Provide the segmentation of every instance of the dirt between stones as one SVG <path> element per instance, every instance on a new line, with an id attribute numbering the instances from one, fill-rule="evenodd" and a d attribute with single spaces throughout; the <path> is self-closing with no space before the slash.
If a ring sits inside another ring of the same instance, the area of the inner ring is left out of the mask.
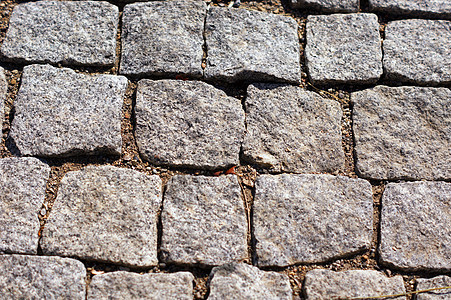
<path id="1" fill-rule="evenodd" d="M 160 176 L 164 185 L 174 174 L 215 175 L 220 170 L 210 171 L 156 167 L 142 160 L 139 154 L 134 135 L 134 121 L 133 109 L 137 84 L 137 80 L 130 80 L 122 111 L 122 133 L 123 149 L 120 157 L 105 156 L 99 155 L 46 160 L 51 167 L 50 178 L 47 185 L 45 201 L 40 212 L 41 231 L 50 213 L 58 191 L 58 185 L 65 174 L 70 171 L 79 170 L 89 165 L 110 165 L 137 170 L 147 174 L 156 174 Z M 322 264 L 298 265 L 272 270 L 289 275 L 294 298 L 302 298 L 302 287 L 305 274 L 310 270 L 319 268 L 339 271 L 360 269 L 365 270 L 369 269 L 382 271 L 388 276 L 402 275 L 408 293 L 414 290 L 415 277 L 430 277 L 435 274 L 402 272 L 388 268 L 378 262 L 377 248 L 380 238 L 379 222 L 381 209 L 381 198 L 386 182 L 380 182 L 372 181 L 373 199 L 373 234 L 371 248 L 367 251 L 350 257 L 338 259 Z M 345 167 L 335 175 L 340 175 L 357 178 L 355 171 L 353 138 L 351 113 L 350 92 L 357 90 L 352 87 L 339 87 L 322 90 L 312 85 L 308 80 L 304 61 L 303 52 L 305 45 L 305 34 L 306 14 L 290 9 L 287 3 L 276 0 L 265 0 L 261 1 L 242 1 L 240 8 L 262 11 L 290 16 L 298 22 L 301 48 L 302 87 L 317 92 L 322 96 L 340 102 L 343 111 L 342 128 L 342 144 L 345 155 Z M 207 281 L 210 270 L 169 265 L 162 263 L 157 267 L 147 270 L 135 270 L 114 265 L 83 261 L 88 271 L 88 281 L 95 274 L 119 270 L 126 270 L 143 273 L 152 272 L 174 272 L 184 270 L 192 272 L 195 277 L 194 299 L 204 299 L 208 296 Z M 5 68 L 8 85 L 8 89 L 2 127 L 2 135 L 0 147 L 0 158 L 14 156 L 7 146 L 7 139 L 14 114 L 13 103 L 20 85 L 23 65 L 4 63 L 0 60 L 0 66 Z M 255 177 L 268 171 L 249 165 L 241 165 L 235 169 L 243 189 L 243 196 L 246 206 L 248 220 L 251 219 Z M 2 0 L 0 4 L 0 45 L 4 40 L 8 26 L 9 18 L 13 9 L 20 1 L 16 0 Z M 71 67 L 78 72 L 93 74 L 103 73 L 108 74 L 117 74 L 118 64 L 118 59 L 115 66 L 109 69 Z M 243 101 L 245 96 L 246 86 L 218 86 L 228 94 Z M 246 262 L 252 263 L 253 249 L 253 236 L 248 236 L 248 244 L 250 256 Z M 230 1 L 219 1 L 215 0 L 209 4 L 216 6 L 228 6 Z M 120 43 L 117 42 L 117 55 L 120 51 Z M 119 23 L 118 40 L 121 33 Z M 119 8 L 122 12 L 123 5 Z"/>

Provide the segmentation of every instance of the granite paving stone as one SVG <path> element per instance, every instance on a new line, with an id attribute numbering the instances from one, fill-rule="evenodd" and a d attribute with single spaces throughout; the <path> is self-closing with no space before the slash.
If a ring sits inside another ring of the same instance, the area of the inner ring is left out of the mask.
<path id="1" fill-rule="evenodd" d="M 228 299 L 256 300 L 261 299 L 284 299 L 289 300 L 293 299 L 289 279 L 287 275 L 274 272 L 261 271 L 256 267 L 243 263 L 231 263 L 213 268 L 210 277 L 210 287 L 209 300 Z"/>
<path id="2" fill-rule="evenodd" d="M 15 113 L 11 128 L 10 137 L 22 155 L 29 155 L 45 157 L 61 157 L 82 154 L 88 155 L 101 153 L 119 155 L 121 151 L 122 142 L 121 133 L 121 111 L 124 97 L 128 82 L 124 76 L 104 75 L 91 76 L 77 73 L 69 68 L 56 68 L 49 65 L 31 65 L 24 68 L 21 84 L 17 97 L 14 103 Z"/>
<path id="3" fill-rule="evenodd" d="M 206 4 L 202 1 L 156 1 L 154 2 L 129 4 L 125 6 L 123 16 L 122 43 L 122 53 L 120 73 L 131 75 L 154 75 L 165 76 L 181 74 L 200 78 L 203 74 L 202 64 L 204 39 L 203 35 L 204 23 L 207 10 Z"/>
<path id="4" fill-rule="evenodd" d="M 5 75 L 4 69 L 1 66 L 0 69 L 0 123 L 1 125 L 4 119 L 4 115 L 5 111 L 4 112 L 5 103 L 7 92 L 8 84 Z"/>
<path id="5" fill-rule="evenodd" d="M 157 265 L 157 215 L 162 199 L 162 181 L 157 175 L 149 176 L 137 171 L 110 166 L 90 166 L 78 171 L 68 172 L 61 181 L 56 200 L 42 234 L 41 247 L 44 254 L 77 257 L 84 259 L 118 264 L 135 267 L 148 267 Z"/>
<path id="6" fill-rule="evenodd" d="M 423 182 L 389 183 L 386 187 L 382 199 L 381 228 L 381 241 L 379 250 L 382 263 L 401 269 L 416 271 L 422 270 L 435 271 L 451 271 L 451 250 L 449 246 L 451 242 L 451 183 L 422 181 Z"/>
<path id="7" fill-rule="evenodd" d="M 207 50 L 207 59 L 205 73 L 207 79 L 231 82 L 240 81 L 256 82 L 263 81 L 300 83 L 300 61 L 298 29 L 298 25 L 295 20 L 289 17 L 262 12 L 239 9 L 231 9 L 216 7 L 211 7 L 208 12 L 205 29 L 205 35 Z"/>
<path id="8" fill-rule="evenodd" d="M 116 38 L 119 19 L 119 8 L 104 1 L 36 1 L 38 2 L 21 3 L 15 7 L 10 20 L 6 38 L 1 49 L 1 53 L 6 59 L 18 63 L 33 63 L 40 62 L 69 65 L 100 66 L 112 66 L 116 59 Z"/>
<path id="9" fill-rule="evenodd" d="M 38 218 L 41 207 L 44 202 L 46 186 L 51 167 L 35 158 L 0 158 L 0 253 L 11 253 L 36 254 L 38 247 L 38 234 L 40 227 L 40 223 Z"/>
<path id="10" fill-rule="evenodd" d="M 240 260 L 248 257 L 247 242 L 247 230 L 248 226 L 239 183 L 235 175 L 229 175 L 217 177 L 182 175 L 176 175 L 169 180 L 165 194 L 162 216 L 162 231 L 161 254 L 164 262 L 186 265 L 215 266 L 234 261 Z"/>
<path id="11" fill-rule="evenodd" d="M 451 19 L 451 1 L 447 0 L 379 0 L 368 0 L 370 9 L 374 11 L 392 14 L 401 15 L 404 17 L 411 17 L 415 16 L 439 18 Z"/>
<path id="12" fill-rule="evenodd" d="M 86 276 L 86 270 L 84 264 L 73 259 L 54 257 L 19 255 L 0 255 L 0 298 L 5 299 L 66 299 L 85 300 Z"/>
<path id="13" fill-rule="evenodd" d="M 428 279 L 423 279 L 421 278 L 417 279 L 416 291 L 430 289 L 434 288 L 447 287 L 451 286 L 451 277 L 442 275 L 443 276 L 438 276 Z M 449 300 L 451 297 L 451 289 L 441 289 L 443 290 L 428 291 L 430 292 L 416 294 L 416 300 Z"/>
<path id="14" fill-rule="evenodd" d="M 386 27 L 385 32 L 385 38 L 383 46 L 384 54 L 383 63 L 388 80 L 393 80 L 421 85 L 430 85 L 447 84 L 451 83 L 451 21 L 437 20 L 402 20 L 389 22 Z"/>
<path id="15" fill-rule="evenodd" d="M 193 300 L 193 284 L 194 276 L 188 272 L 180 272 L 168 274 L 166 273 L 156 273 L 140 274 L 122 271 L 118 271 L 94 276 L 89 286 L 87 299 L 142 299 L 165 300 L 175 299 L 182 300 Z"/>
<path id="16" fill-rule="evenodd" d="M 345 299 L 351 297 L 372 297 L 386 295 L 401 294 L 406 292 L 402 276 L 396 276 L 389 278 L 380 272 L 372 270 L 354 270 L 338 272 L 321 269 L 316 269 L 311 271 L 307 272 L 305 279 L 304 288 L 306 299 L 310 300 L 319 299 Z M 406 299 L 405 295 L 399 297 L 389 298 L 399 300 Z"/>
<path id="17" fill-rule="evenodd" d="M 136 105 L 135 109 L 136 119 L 136 129 L 135 134 L 139 150 L 144 159 L 156 165 L 160 165 L 207 169 L 224 168 L 239 164 L 239 153 L 245 130 L 244 121 L 244 113 L 240 100 L 228 96 L 222 91 L 208 84 L 198 81 L 166 80 L 153 81 L 149 80 L 141 80 L 138 85 Z"/>
<path id="18" fill-rule="evenodd" d="M 245 103 L 247 132 L 243 144 L 243 158 L 251 163 L 268 168 L 272 171 L 281 172 L 335 172 L 344 166 L 344 153 L 342 147 L 341 124 L 342 112 L 339 102 L 324 98 L 317 94 L 299 87 L 270 84 L 253 84 L 248 87 Z"/>
<path id="19" fill-rule="evenodd" d="M 375 14 L 361 13 L 357 14 L 340 14 L 309 16 L 307 20 L 306 31 L 306 38 L 307 42 L 305 52 L 305 57 L 310 79 L 315 84 L 327 85 L 330 84 L 369 84 L 377 82 L 383 72 L 382 63 L 382 53 L 378 19 Z"/>
<path id="20" fill-rule="evenodd" d="M 400 87 L 377 86 L 373 88 L 351 94 L 351 99 L 353 103 L 353 128 L 355 141 L 356 169 L 360 175 L 367 178 L 396 180 L 397 179 L 421 179 L 434 180 L 451 178 L 451 101 L 451 90 L 444 88 Z"/>
<path id="21" fill-rule="evenodd" d="M 282 267 L 299 263 L 313 263 L 326 261 L 365 250 L 370 246 L 373 220 L 373 207 L 372 192 L 370 183 L 362 179 L 355 179 L 341 176 L 306 174 L 284 174 L 280 175 L 261 175 L 256 180 L 253 218 L 254 222 L 254 232 L 256 243 L 257 265 L 263 267 L 273 266 Z"/>
<path id="22" fill-rule="evenodd" d="M 312 9 L 321 11 L 326 12 L 357 12 L 359 9 L 359 0 L 290 0 L 290 4 L 292 8 L 307 9 Z"/>

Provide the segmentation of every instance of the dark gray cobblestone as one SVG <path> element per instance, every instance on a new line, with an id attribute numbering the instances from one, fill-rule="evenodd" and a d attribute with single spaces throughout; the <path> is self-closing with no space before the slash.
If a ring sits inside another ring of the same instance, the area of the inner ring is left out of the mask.
<path id="1" fill-rule="evenodd" d="M 379 0 L 368 0 L 370 8 L 374 11 L 387 13 L 391 14 L 402 15 L 405 17 L 418 16 L 427 17 L 442 18 L 451 19 L 451 2 L 448 0 Z"/>

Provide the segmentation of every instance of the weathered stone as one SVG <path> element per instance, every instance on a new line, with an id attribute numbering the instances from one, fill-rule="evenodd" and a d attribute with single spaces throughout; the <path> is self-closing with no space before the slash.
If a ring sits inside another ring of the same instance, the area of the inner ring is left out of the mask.
<path id="1" fill-rule="evenodd" d="M 308 300 L 321 299 L 346 299 L 350 297 L 372 297 L 386 295 L 401 294 L 406 292 L 405 289 L 403 279 L 400 275 L 389 278 L 377 271 L 371 270 L 355 270 L 336 272 L 329 270 L 319 269 L 315 269 L 306 274 L 304 286 L 305 293 Z M 390 298 L 399 300 L 406 299 L 405 295 L 400 297 Z"/>
<path id="2" fill-rule="evenodd" d="M 38 234 L 40 227 L 40 223 L 38 218 L 41 207 L 44 202 L 46 186 L 50 171 L 50 167 L 35 158 L 1 158 L 0 164 L 0 253 L 13 253 L 36 254 L 38 246 Z"/>
<path id="3" fill-rule="evenodd" d="M 0 294 L 2 299 L 85 299 L 85 286 L 86 270 L 83 264 L 77 260 L 57 257 L 32 256 L 20 255 L 0 255 Z"/>
<path id="4" fill-rule="evenodd" d="M 171 178 L 167 186 L 162 214 L 162 222 L 163 230 L 161 248 L 162 257 L 165 262 L 190 265 L 211 266 L 219 265 L 233 261 L 237 261 L 248 257 L 247 244 L 247 230 L 248 226 L 240 187 L 236 176 L 231 175 L 216 177 L 194 176 L 186 176 L 178 175 Z"/>
<path id="5" fill-rule="evenodd" d="M 254 232 L 256 243 L 257 266 L 277 266 L 281 267 L 299 263 L 305 263 L 322 262 L 362 251 L 370 246 L 372 231 L 373 204 L 371 185 L 365 180 L 339 176 L 310 174 L 304 175 L 282 174 L 284 175 L 263 175 L 257 178 L 255 188 L 254 213 Z"/>
<path id="6" fill-rule="evenodd" d="M 341 125 L 342 111 L 338 102 L 324 98 L 313 92 L 307 91 L 299 87 L 264 84 L 256 84 L 248 86 L 246 102 L 246 118 L 247 132 L 244 139 L 243 148 L 244 159 L 252 163 L 268 168 L 272 171 L 297 172 L 334 172 L 342 168 L 344 161 L 344 153 L 342 148 Z"/>
<path id="7" fill-rule="evenodd" d="M 202 64 L 204 39 L 203 32 L 205 17 L 207 11 L 206 4 L 202 1 L 159 1 L 144 3 L 136 3 L 125 6 L 123 20 L 122 55 L 120 73 L 134 75 L 170 75 L 181 74 L 196 77 L 201 77 L 203 73 Z"/>
<path id="8" fill-rule="evenodd" d="M 290 285 L 289 279 L 287 275 L 274 272 L 268 272 L 262 271 L 257 268 L 247 264 L 241 263 L 232 263 L 213 268 L 210 277 L 210 289 L 209 300 L 222 299 L 287 299 L 292 300 L 292 291 Z"/>
<path id="9" fill-rule="evenodd" d="M 245 130 L 244 121 L 244 112 L 239 100 L 228 96 L 222 91 L 208 84 L 197 81 L 165 80 L 156 81 L 146 80 L 141 80 L 138 85 L 137 97 L 135 110 L 136 116 L 136 136 L 138 147 L 142 156 L 153 164 L 162 165 L 212 169 L 226 167 L 239 164 L 239 153 Z"/>
<path id="10" fill-rule="evenodd" d="M 417 281 L 416 291 L 430 289 L 434 288 L 447 287 L 451 286 L 451 276 L 439 276 L 429 279 L 420 279 L 415 280 Z M 451 296 L 451 289 L 443 289 L 441 290 L 436 290 L 417 294 L 416 300 L 449 300 Z"/>
<path id="11" fill-rule="evenodd" d="M 37 1 L 39 2 L 22 3 L 15 7 L 10 20 L 9 28 L 0 53 L 13 62 L 37 62 L 60 63 L 67 65 L 112 66 L 116 59 L 116 38 L 119 19 L 119 12 L 118 7 L 103 1 Z"/>
<path id="12" fill-rule="evenodd" d="M 388 79 L 417 84 L 422 85 L 430 85 L 447 84 L 451 83 L 451 21 L 414 19 L 389 22 L 386 27 L 383 47 L 384 51 L 384 57 L 383 61 Z"/>
<path id="13" fill-rule="evenodd" d="M 374 88 L 354 93 L 350 96 L 354 104 L 353 109 L 353 127 L 355 140 L 356 166 L 358 172 L 364 177 L 376 179 L 451 179 L 451 157 L 450 153 L 451 131 L 451 90 L 444 88 L 396 87 L 377 86 Z"/>
<path id="14" fill-rule="evenodd" d="M 306 32 L 307 45 L 305 51 L 306 62 L 311 80 L 316 84 L 367 84 L 374 83 L 379 79 L 383 72 L 382 63 L 382 58 L 381 41 L 379 33 L 379 25 L 377 16 L 373 14 L 360 13 L 358 14 L 338 14 L 318 16 L 309 16 L 307 21 Z"/>
<path id="15" fill-rule="evenodd" d="M 173 299 L 188 300 L 193 299 L 193 284 L 194 276 L 188 272 L 179 272 L 171 274 L 159 273 L 138 274 L 129 272 L 120 271 L 94 276 L 89 287 L 87 299 L 143 299 L 166 300 Z"/>
<path id="16" fill-rule="evenodd" d="M 407 270 L 431 270 L 438 271 L 442 270 L 451 271 L 451 265 L 451 228 L 451 183 L 441 182 L 408 182 L 406 183 L 389 183 L 385 189 L 382 200 L 380 258 L 383 263 Z"/>
<path id="17" fill-rule="evenodd" d="M 231 9 L 211 7 L 207 15 L 205 31 L 207 50 L 207 62 L 205 73 L 206 79 L 221 80 L 231 82 L 240 80 L 254 82 L 263 81 L 300 83 L 300 69 L 299 40 L 297 30 L 298 26 L 295 20 L 289 17 L 267 13 L 240 9 Z"/>
<path id="18" fill-rule="evenodd" d="M 47 65 L 32 65 L 24 68 L 20 90 L 15 101 L 15 115 L 11 127 L 10 136 L 22 155 L 33 155 L 47 157 L 103 153 L 119 155 L 121 151 L 122 140 L 121 135 L 121 110 L 128 81 L 124 76 L 103 75 L 93 76 L 75 73 L 73 70 L 65 68 L 60 69 Z"/>
<path id="19" fill-rule="evenodd" d="M 359 0 L 290 0 L 291 7 L 296 8 L 308 8 L 326 12 L 357 12 L 359 9 Z"/>
<path id="20" fill-rule="evenodd" d="M 451 19 L 451 1 L 429 0 L 369 0 L 369 5 L 371 10 L 386 13 L 413 17 L 418 16 L 422 16 Z"/>
<path id="21" fill-rule="evenodd" d="M 2 124 L 4 117 L 4 108 L 5 104 L 4 103 L 6 98 L 8 83 L 7 83 L 5 75 L 4 70 L 1 66 L 0 69 L 0 124 Z"/>
<path id="22" fill-rule="evenodd" d="M 161 187 L 161 179 L 157 176 L 149 176 L 136 171 L 109 166 L 94 167 L 90 166 L 80 171 L 70 172 L 62 179 L 54 206 L 42 234 L 41 247 L 44 254 L 77 257 L 88 260 L 94 260 L 138 267 L 149 267 L 157 264 L 157 213 L 162 202 Z"/>

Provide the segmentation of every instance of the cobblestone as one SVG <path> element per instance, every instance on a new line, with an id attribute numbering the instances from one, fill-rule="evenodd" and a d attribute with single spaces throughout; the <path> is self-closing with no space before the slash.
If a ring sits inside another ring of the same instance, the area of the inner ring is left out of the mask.
<path id="1" fill-rule="evenodd" d="M 0 253 L 11 253 L 36 254 L 38 247 L 38 233 L 40 226 L 38 215 L 44 200 L 47 181 L 49 177 L 50 169 L 48 165 L 35 158 L 1 158 L 0 164 Z"/>
<path id="2" fill-rule="evenodd" d="M 369 0 L 369 5 L 372 10 L 391 14 L 404 15 L 404 17 L 409 17 L 418 16 L 451 19 L 451 2 L 447 1 L 425 0 Z"/>
<path id="3" fill-rule="evenodd" d="M 417 279 L 416 291 L 421 290 L 451 286 L 451 276 L 438 276 L 428 279 Z M 437 290 L 419 294 L 416 296 L 416 300 L 446 300 L 450 298 L 451 293 L 449 289 L 445 289 L 443 290 Z"/>
<path id="4" fill-rule="evenodd" d="M 324 12 L 357 12 L 359 9 L 359 0 L 300 0 L 290 0 L 291 7 L 295 8 L 306 9 L 310 8 Z"/>
<path id="5" fill-rule="evenodd" d="M 69 65 L 102 66 L 112 66 L 116 59 L 116 38 L 119 19 L 119 11 L 117 7 L 109 3 L 102 1 L 39 1 L 37 2 L 22 3 L 16 6 L 11 17 L 9 27 L 6 38 L 1 49 L 1 54 L 11 61 L 33 63 L 39 62 Z"/>
<path id="6" fill-rule="evenodd" d="M 4 109 L 5 105 L 4 103 L 6 99 L 7 90 L 8 84 L 6 80 L 4 69 L 0 67 L 0 123 L 2 123 L 4 116 Z"/>

